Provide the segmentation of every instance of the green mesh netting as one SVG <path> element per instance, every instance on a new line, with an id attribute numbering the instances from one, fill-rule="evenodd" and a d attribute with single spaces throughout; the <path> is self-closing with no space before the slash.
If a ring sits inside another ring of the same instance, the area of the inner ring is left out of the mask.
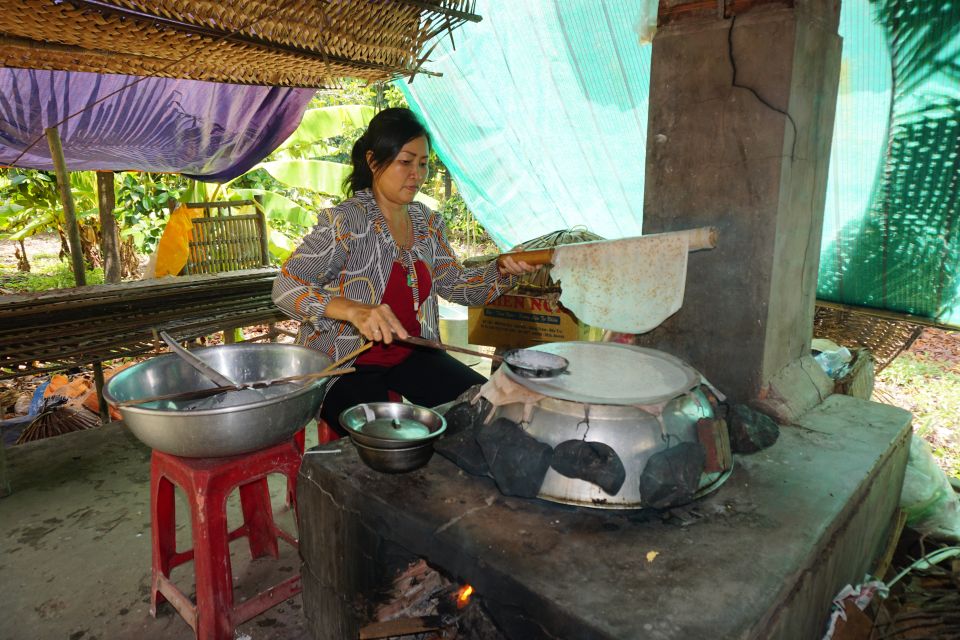
<path id="1" fill-rule="evenodd" d="M 890 74 L 886 84 L 893 87 L 891 102 L 881 80 L 875 84 L 882 95 L 859 101 L 867 107 L 866 115 L 848 104 L 857 102 L 841 92 L 837 128 L 841 145 L 858 133 L 883 146 L 877 150 L 878 161 L 862 162 L 873 155 L 867 148 L 860 154 L 834 153 L 833 159 L 838 171 L 857 170 L 853 163 L 863 162 L 862 170 L 875 171 L 869 182 L 861 176 L 847 184 L 830 185 L 838 202 L 828 200 L 817 296 L 822 299 L 913 314 L 955 326 L 960 325 L 957 273 L 960 244 L 956 227 L 958 211 L 958 156 L 960 145 L 960 2 L 882 0 L 874 2 L 843 3 L 845 24 L 852 32 L 845 35 L 845 47 L 860 47 L 862 68 L 850 70 L 861 81 L 882 70 Z M 875 111 L 886 103 L 889 115 L 881 120 Z M 884 136 L 878 141 L 873 134 L 881 122 Z M 856 202 L 857 196 L 869 194 L 865 207 Z M 857 12 L 856 22 L 849 18 Z"/>
<path id="2" fill-rule="evenodd" d="M 433 134 L 436 150 L 452 173 L 467 204 L 500 247 L 505 248 L 555 230 L 584 226 L 600 236 L 614 238 L 641 233 L 650 46 L 639 46 L 637 30 L 646 15 L 656 15 L 656 1 L 528 0 L 513 2 L 478 0 L 476 10 L 484 19 L 453 34 L 456 50 L 448 37 L 439 42 L 426 66 L 443 77 L 419 76 L 412 84 L 400 83 L 412 107 L 419 112 Z"/>
<path id="3" fill-rule="evenodd" d="M 502 248 L 551 231 L 581 225 L 608 239 L 637 234 L 641 231 L 650 47 L 639 43 L 656 13 L 656 0 L 528 0 L 512 3 L 478 0 L 476 9 L 484 20 L 458 31 L 455 50 L 448 39 L 437 44 L 428 67 L 444 74 L 399 85 L 434 133 L 436 150 L 452 172 L 468 205 Z M 960 293 L 958 287 L 957 181 L 960 146 L 960 2 L 940 0 L 844 0 L 839 31 L 845 40 L 826 205 L 818 293 L 822 299 L 913 314 L 960 327 Z"/>

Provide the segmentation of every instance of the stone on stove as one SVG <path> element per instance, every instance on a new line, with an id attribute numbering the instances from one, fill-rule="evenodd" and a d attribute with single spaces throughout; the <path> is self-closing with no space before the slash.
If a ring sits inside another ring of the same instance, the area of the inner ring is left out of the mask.
<path id="1" fill-rule="evenodd" d="M 776 442 L 779 436 L 779 426 L 774 420 L 765 414 L 758 412 L 743 404 L 733 405 L 730 412 L 729 425 L 729 432 L 731 449 L 733 453 L 742 453 L 747 454 L 757 452 L 770 446 Z"/>
<path id="2" fill-rule="evenodd" d="M 626 478 L 626 471 L 620 458 L 610 446 L 603 443 L 580 440 L 569 440 L 559 444 L 554 450 L 551 467 L 564 476 L 589 482 L 598 486 L 611 496 L 619 492 Z"/>
<path id="3" fill-rule="evenodd" d="M 703 446 L 698 443 L 684 442 L 652 455 L 648 461 L 640 477 L 641 504 L 645 507 L 663 509 L 684 504 L 693 500 L 699 485 L 705 462 L 705 452 Z"/>
<path id="4" fill-rule="evenodd" d="M 517 424 L 505 418 L 499 418 L 480 429 L 477 438 L 490 469 L 490 473 L 503 495 L 530 498 L 536 497 L 550 466 L 553 451 L 550 446 L 538 441 L 524 432 Z"/>
<path id="5" fill-rule="evenodd" d="M 476 437 L 485 417 L 490 409 L 490 402 L 481 397 L 476 404 L 461 402 L 450 408 L 444 415 L 447 425 L 446 434 L 434 444 L 434 450 L 450 460 L 464 470 L 471 474 L 485 476 L 489 474 L 489 467 Z"/>

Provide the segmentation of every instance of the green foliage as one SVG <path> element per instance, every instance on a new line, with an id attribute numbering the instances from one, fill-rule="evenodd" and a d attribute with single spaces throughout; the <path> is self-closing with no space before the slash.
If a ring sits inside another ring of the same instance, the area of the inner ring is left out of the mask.
<path id="1" fill-rule="evenodd" d="M 171 200 L 178 200 L 192 181 L 178 175 L 123 172 L 115 178 L 116 207 L 114 212 L 123 236 L 133 235 L 138 252 L 149 253 L 154 249 L 167 219 L 167 208 Z M 64 230 L 63 210 L 55 175 L 51 172 L 23 169 L 9 169 L 0 183 L 0 236 L 17 240 L 39 233 Z M 71 190 L 78 221 L 99 226 L 99 212 L 96 173 L 87 171 L 70 173 Z"/>
<path id="2" fill-rule="evenodd" d="M 355 139 L 354 134 L 359 135 L 367 125 L 375 113 L 374 107 L 366 105 L 344 105 L 309 109 L 304 114 L 300 124 L 291 136 L 275 151 L 274 155 L 280 154 L 294 158 L 306 158 L 312 155 L 320 157 L 343 155 L 342 138 L 352 138 L 350 146 Z M 349 148 L 344 159 L 349 162 Z"/>
<path id="3" fill-rule="evenodd" d="M 956 434 L 948 439 L 941 434 L 957 431 L 960 410 L 960 372 L 948 363 L 918 356 L 912 353 L 903 353 L 877 375 L 877 385 L 896 389 L 899 404 L 914 414 L 914 423 L 916 435 L 930 441 L 935 455 L 953 476 L 960 478 L 960 438 Z"/>
<path id="4" fill-rule="evenodd" d="M 323 160 L 297 159 L 279 160 L 261 163 L 258 167 L 265 171 L 282 184 L 288 187 L 304 190 L 315 191 L 322 194 L 334 196 L 343 194 L 342 185 L 351 173 L 351 167 L 345 164 Z"/>
<path id="5" fill-rule="evenodd" d="M 483 254 L 496 252 L 496 246 L 474 215 L 469 210 L 459 193 L 454 193 L 450 198 L 443 201 L 438 210 L 445 220 L 452 240 L 463 245 L 467 254 L 459 257 L 464 258 Z"/>
<path id="6" fill-rule="evenodd" d="M 14 266 L 6 265 L 0 265 L 0 286 L 7 289 L 25 292 L 32 292 L 74 287 L 75 281 L 70 262 L 60 260 L 58 256 L 33 256 L 34 270 L 26 273 L 17 271 Z M 100 267 L 93 270 L 86 270 L 86 281 L 88 285 L 102 284 L 104 280 L 103 271 Z"/>
<path id="7" fill-rule="evenodd" d="M 170 205 L 172 201 L 181 202 L 191 194 L 187 193 L 193 181 L 179 175 L 123 172 L 115 182 L 116 202 L 115 214 L 118 218 L 122 237 L 133 236 L 136 250 L 141 253 L 150 253 L 154 251 L 168 219 Z"/>
<path id="8" fill-rule="evenodd" d="M 37 233 L 56 228 L 60 215 L 59 195 L 54 175 L 50 172 L 10 169 L 3 171 L 5 179 L 0 187 L 0 237 L 7 237 L 14 240 L 20 240 Z"/>

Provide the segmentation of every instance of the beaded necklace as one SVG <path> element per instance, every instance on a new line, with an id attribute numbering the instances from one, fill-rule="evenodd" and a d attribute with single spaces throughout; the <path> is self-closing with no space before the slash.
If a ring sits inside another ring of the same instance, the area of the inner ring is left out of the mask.
<path id="1" fill-rule="evenodd" d="M 407 220 L 407 225 L 409 241 L 409 248 L 405 247 L 394 240 L 397 247 L 401 263 L 407 271 L 406 284 L 411 290 L 413 301 L 414 311 L 419 311 L 420 299 L 419 284 L 415 266 L 415 258 L 412 251 L 414 244 L 414 235 L 413 224 L 408 211 Z"/>

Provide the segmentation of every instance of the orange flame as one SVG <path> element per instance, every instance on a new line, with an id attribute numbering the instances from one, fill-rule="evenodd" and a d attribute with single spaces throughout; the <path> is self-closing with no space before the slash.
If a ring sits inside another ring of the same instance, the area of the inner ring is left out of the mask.
<path id="1" fill-rule="evenodd" d="M 457 596 L 457 608 L 461 609 L 465 607 L 469 604 L 470 598 L 474 591 L 473 587 L 469 585 L 465 585 L 459 589 Z"/>

